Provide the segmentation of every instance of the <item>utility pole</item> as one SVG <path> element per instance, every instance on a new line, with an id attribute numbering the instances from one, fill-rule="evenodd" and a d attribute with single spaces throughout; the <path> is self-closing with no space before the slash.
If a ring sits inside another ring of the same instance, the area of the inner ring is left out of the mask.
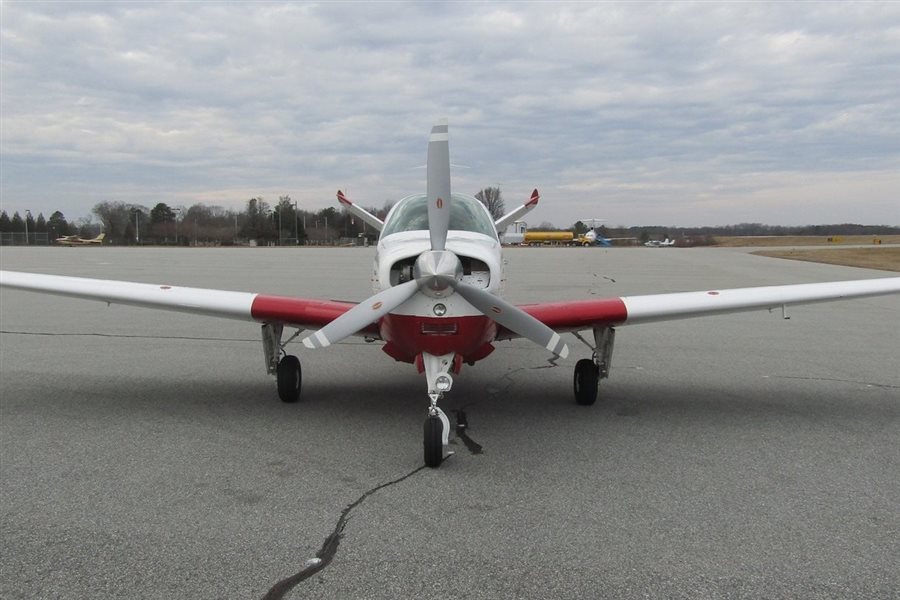
<path id="1" fill-rule="evenodd" d="M 282 240 L 282 214 L 283 206 L 277 210 L 278 222 L 278 245 L 281 246 L 283 245 Z"/>
<path id="2" fill-rule="evenodd" d="M 172 213 L 176 213 L 175 220 L 174 218 L 175 224 L 175 242 L 176 248 L 178 245 L 178 217 L 180 214 L 182 210 L 181 208 L 175 208 Z"/>
<path id="3" fill-rule="evenodd" d="M 24 219 L 25 229 L 25 245 L 29 245 L 28 221 L 31 216 L 30 210 L 26 209 L 25 214 L 26 218 Z"/>
<path id="4" fill-rule="evenodd" d="M 298 202 L 295 200 L 293 205 L 295 213 L 295 244 L 299 246 L 299 223 L 298 206 Z"/>

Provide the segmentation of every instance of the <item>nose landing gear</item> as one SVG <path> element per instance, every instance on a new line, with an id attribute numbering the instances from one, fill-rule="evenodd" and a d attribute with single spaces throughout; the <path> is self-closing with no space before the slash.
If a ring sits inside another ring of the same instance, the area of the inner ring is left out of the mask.
<path id="1" fill-rule="evenodd" d="M 421 364 L 426 376 L 430 404 L 424 426 L 424 435 L 423 444 L 425 465 L 431 468 L 437 468 L 443 460 L 444 447 L 449 443 L 450 422 L 446 415 L 437 405 L 443 394 L 451 389 L 453 380 L 450 371 L 456 363 L 454 354 L 437 356 L 422 352 L 421 359 Z"/>

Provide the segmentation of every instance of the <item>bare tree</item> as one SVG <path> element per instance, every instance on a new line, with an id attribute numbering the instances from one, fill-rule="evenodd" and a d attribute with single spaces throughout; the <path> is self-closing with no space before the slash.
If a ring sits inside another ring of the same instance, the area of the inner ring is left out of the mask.
<path id="1" fill-rule="evenodd" d="M 495 221 L 505 214 L 505 205 L 499 187 L 487 187 L 479 191 L 474 197 L 482 202 L 486 207 Z"/>

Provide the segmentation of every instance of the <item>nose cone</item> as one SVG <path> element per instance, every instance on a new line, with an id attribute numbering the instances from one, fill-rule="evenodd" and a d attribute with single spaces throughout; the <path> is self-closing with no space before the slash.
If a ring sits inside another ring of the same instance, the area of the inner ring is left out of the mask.
<path id="1" fill-rule="evenodd" d="M 426 251 L 421 254 L 414 265 L 413 274 L 422 292 L 429 296 L 437 298 L 445 297 L 453 293 L 452 282 L 461 279 L 464 272 L 460 261 L 454 253 L 449 251 Z"/>

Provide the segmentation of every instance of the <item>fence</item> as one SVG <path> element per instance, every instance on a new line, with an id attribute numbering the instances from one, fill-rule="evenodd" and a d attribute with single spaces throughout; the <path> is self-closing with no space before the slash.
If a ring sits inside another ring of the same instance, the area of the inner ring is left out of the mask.
<path id="1" fill-rule="evenodd" d="M 29 232 L 26 239 L 26 234 L 23 232 L 0 232 L 0 246 L 22 246 L 26 245 L 45 246 L 50 245 L 51 241 L 48 232 Z"/>

